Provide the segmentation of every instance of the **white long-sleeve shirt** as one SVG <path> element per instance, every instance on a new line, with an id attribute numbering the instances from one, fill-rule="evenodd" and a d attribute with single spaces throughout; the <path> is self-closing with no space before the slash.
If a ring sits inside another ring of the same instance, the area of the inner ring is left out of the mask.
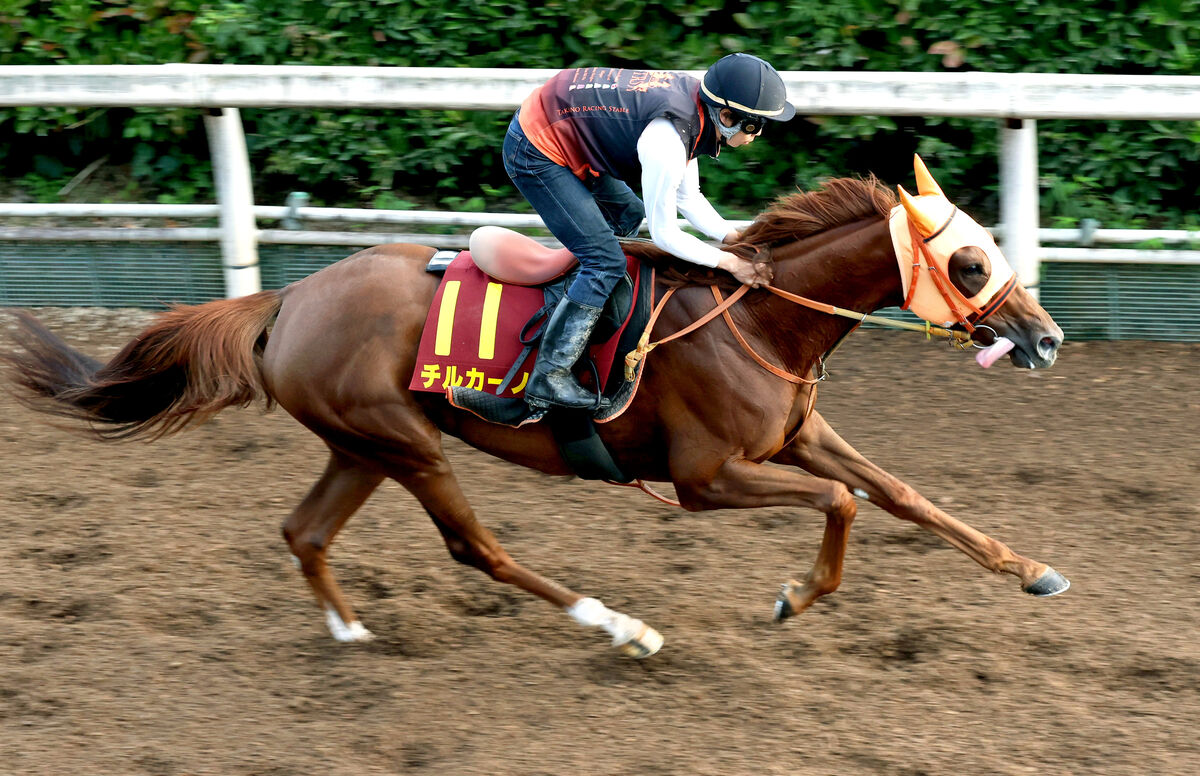
<path id="1" fill-rule="evenodd" d="M 695 159 L 689 161 L 683 142 L 671 121 L 663 116 L 649 122 L 638 139 L 637 150 L 642 169 L 642 192 L 651 238 L 657 246 L 677 257 L 699 265 L 715 267 L 725 255 L 723 251 L 680 229 L 677 219 L 678 212 L 698 230 L 714 240 L 721 241 L 734 227 L 719 215 L 700 191 L 698 165 Z"/>

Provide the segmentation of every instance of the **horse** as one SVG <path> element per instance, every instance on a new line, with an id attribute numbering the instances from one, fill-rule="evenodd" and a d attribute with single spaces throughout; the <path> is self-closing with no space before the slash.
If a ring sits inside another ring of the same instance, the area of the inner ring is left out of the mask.
<path id="1" fill-rule="evenodd" d="M 841 438 L 813 406 L 824 356 L 873 310 L 912 304 L 916 288 L 929 276 L 956 318 L 935 321 L 943 334 L 1005 351 L 1016 368 L 1047 368 L 1054 363 L 1064 334 L 1021 283 L 1010 277 L 1002 293 L 980 294 L 1011 270 L 985 231 L 950 203 L 917 157 L 918 196 L 893 192 L 873 177 L 831 179 L 815 190 L 784 195 L 743 231 L 743 248 L 770 255 L 774 276 L 769 288 L 749 289 L 733 304 L 723 298 L 715 272 L 675 272 L 672 296 L 660 309 L 649 336 L 665 340 L 722 306 L 728 325 L 711 322 L 643 353 L 637 392 L 625 411 L 598 430 L 622 471 L 643 481 L 672 483 L 685 511 L 788 506 L 817 510 L 825 516 L 824 535 L 810 571 L 783 584 L 773 608 L 779 622 L 799 614 L 838 587 L 858 497 L 938 535 L 986 569 L 1017 577 L 1024 591 L 1041 597 L 1061 593 L 1070 583 L 1049 565 L 1027 558 L 946 513 L 899 479 L 877 467 Z M 513 559 L 473 512 L 442 450 L 441 434 L 450 434 L 489 454 L 552 475 L 573 474 L 544 422 L 515 427 L 491 423 L 455 407 L 443 395 L 409 390 L 419 340 L 439 279 L 425 270 L 434 248 L 400 242 L 365 249 L 282 289 L 168 309 L 103 365 L 70 347 L 27 312 L 18 312 L 17 349 L 3 356 L 28 403 L 42 411 L 81 420 L 101 439 L 158 438 L 200 422 L 229 406 L 278 405 L 323 440 L 330 453 L 322 475 L 282 524 L 283 535 L 336 640 L 351 642 L 372 639 L 336 582 L 325 554 L 339 531 L 382 481 L 391 477 L 415 496 L 439 530 L 452 558 L 561 607 L 577 624 L 603 629 L 623 653 L 643 658 L 659 650 L 663 636 L 643 622 L 538 574 Z M 654 247 L 630 242 L 627 250 L 667 268 L 682 269 Z M 969 238 L 953 238 L 955 218 Z M 933 258 L 928 246 L 951 240 Z"/>

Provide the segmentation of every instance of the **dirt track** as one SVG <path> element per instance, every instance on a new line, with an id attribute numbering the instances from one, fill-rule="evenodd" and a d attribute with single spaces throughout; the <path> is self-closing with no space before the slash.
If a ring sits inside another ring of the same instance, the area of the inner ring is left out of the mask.
<path id="1" fill-rule="evenodd" d="M 333 550 L 335 567 L 377 642 L 347 647 L 332 642 L 279 536 L 278 525 L 319 474 L 325 460 L 320 442 L 282 412 L 229 411 L 208 425 L 162 442 L 107 445 L 52 427 L 6 397 L 0 398 L 0 511 L 6 540 L 0 550 L 0 772 L 16 774 L 311 774 L 732 775 L 749 774 L 1194 774 L 1200 772 L 1200 531 L 1200 347 L 1141 343 L 1068 343 L 1051 371 L 981 370 L 966 356 L 902 333 L 857 333 L 837 355 L 818 407 L 849 442 L 957 516 L 1026 555 L 1053 564 L 1075 584 L 1063 597 L 1034 600 L 1010 577 L 993 577 L 935 537 L 864 504 L 853 532 L 842 589 L 780 628 L 769 621 L 778 584 L 809 569 L 824 521 L 815 513 L 782 509 L 686 514 L 629 489 L 536 475 L 446 441 L 467 493 L 510 551 L 527 565 L 656 626 L 668 639 L 662 653 L 646 661 L 625 660 L 557 610 L 451 562 L 424 511 L 397 485 L 384 486 L 353 519 Z M 47 311 L 46 320 L 93 355 L 108 355 L 141 321 L 124 313 Z"/>

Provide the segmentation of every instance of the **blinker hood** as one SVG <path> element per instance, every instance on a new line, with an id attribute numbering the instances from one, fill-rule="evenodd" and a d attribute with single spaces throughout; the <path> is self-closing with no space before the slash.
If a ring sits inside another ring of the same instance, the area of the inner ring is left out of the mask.
<path id="1" fill-rule="evenodd" d="M 981 309 L 1014 278 L 1014 271 L 987 230 L 957 208 L 944 195 L 918 155 L 914 155 L 914 168 L 918 184 L 918 196 L 914 197 L 898 186 L 901 203 L 890 212 L 889 225 L 901 276 L 904 296 L 908 303 L 905 308 L 934 325 L 948 326 L 964 322 L 969 315 Z M 977 247 L 987 255 L 991 265 L 991 274 L 981 292 L 967 298 L 947 281 L 945 285 L 952 289 L 951 300 L 947 299 L 933 276 L 934 270 L 948 281 L 949 258 L 958 250 L 970 246 Z M 919 242 L 914 241 L 910 225 L 915 228 Z M 923 243 L 929 252 L 921 250 L 919 243 Z"/>

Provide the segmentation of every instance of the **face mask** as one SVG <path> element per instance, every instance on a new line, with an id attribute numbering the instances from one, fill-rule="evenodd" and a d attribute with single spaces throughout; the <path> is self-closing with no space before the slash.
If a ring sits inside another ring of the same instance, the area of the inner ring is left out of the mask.
<path id="1" fill-rule="evenodd" d="M 732 127 L 725 126 L 720 120 L 720 110 L 712 106 L 705 105 L 708 109 L 709 116 L 716 128 L 722 139 L 727 142 L 741 130 L 741 122 Z"/>
<path id="2" fill-rule="evenodd" d="M 891 210 L 890 227 L 906 300 L 905 308 L 931 323 L 947 326 L 960 322 L 970 313 L 985 308 L 994 297 L 1007 289 L 1015 273 L 987 230 L 956 208 L 944 195 L 918 156 L 914 160 L 919 195 L 914 198 L 900 188 L 902 204 Z M 950 257 L 959 249 L 968 246 L 977 247 L 987 256 L 991 267 L 990 277 L 978 293 L 968 299 L 955 289 L 949 301 L 933 276 L 947 277 Z M 926 246 L 921 251 L 911 234 L 910 222 L 916 227 L 917 238 Z"/>

